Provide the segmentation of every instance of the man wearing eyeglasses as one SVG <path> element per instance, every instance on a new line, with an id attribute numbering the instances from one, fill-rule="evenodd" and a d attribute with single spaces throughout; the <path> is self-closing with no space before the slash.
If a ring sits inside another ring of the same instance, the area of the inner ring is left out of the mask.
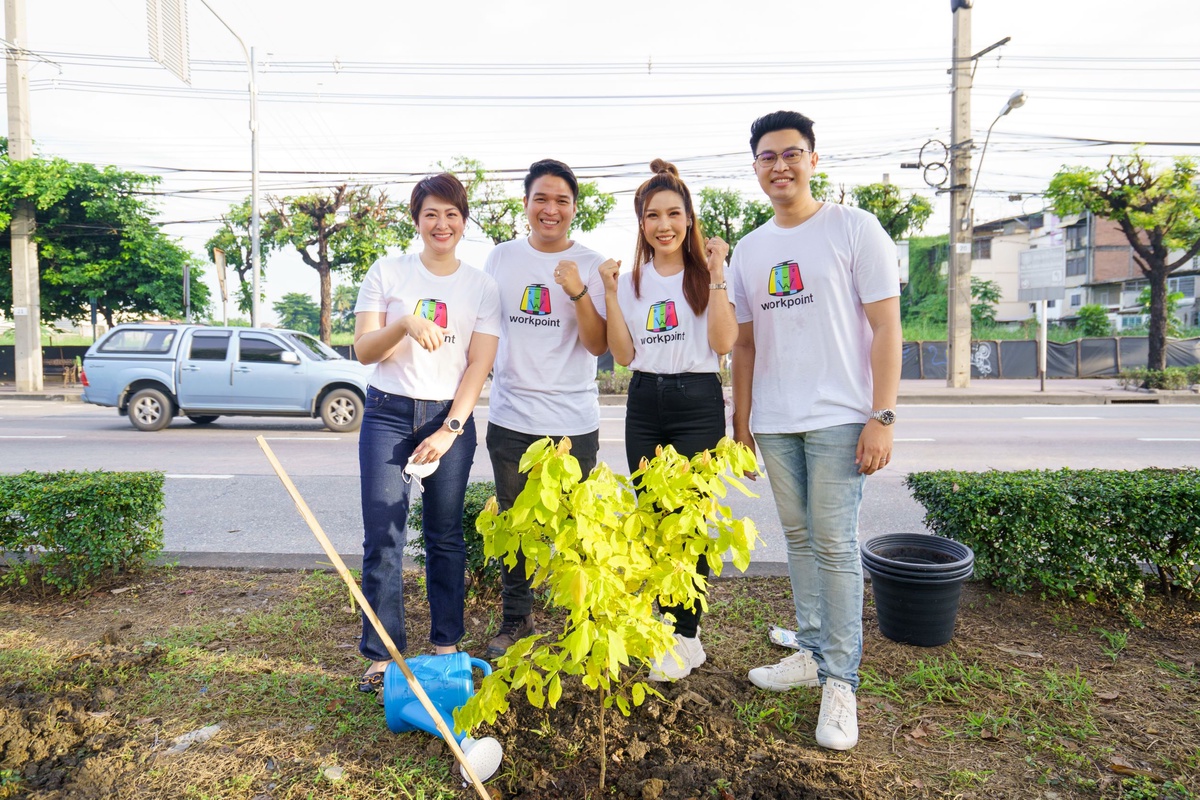
<path id="1" fill-rule="evenodd" d="M 855 693 L 862 650 L 862 576 L 858 544 L 858 516 L 865 477 L 885 467 L 891 458 L 902 341 L 898 296 L 900 285 L 894 245 L 873 215 L 858 208 L 816 200 L 809 185 L 818 163 L 812 121 L 798 112 L 778 111 L 753 122 L 750 141 L 756 176 L 776 216 L 738 242 L 729 267 L 740 332 L 733 351 L 733 427 L 736 440 L 761 451 L 784 532 L 801 650 L 778 663 L 750 670 L 749 679 L 758 687 L 781 692 L 800 686 L 824 686 L 815 739 L 820 746 L 838 750 L 852 749 L 858 741 Z"/>

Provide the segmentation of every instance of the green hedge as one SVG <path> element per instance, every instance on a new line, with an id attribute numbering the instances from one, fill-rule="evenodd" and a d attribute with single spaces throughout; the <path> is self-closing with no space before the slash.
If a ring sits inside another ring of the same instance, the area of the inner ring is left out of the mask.
<path id="1" fill-rule="evenodd" d="M 107 571 L 133 571 L 143 566 L 161 552 L 163 540 L 163 472 L 114 473 L 69 471 L 54 473 L 28 472 L 16 475 L 0 475 L 0 550 L 10 553 L 8 566 L 0 575 L 0 584 L 25 584 L 34 576 L 65 594 L 85 589 Z"/>
<path id="2" fill-rule="evenodd" d="M 925 524 L 936 533 L 967 544 L 975 551 L 975 574 L 1009 591 L 1024 592 L 1040 587 L 1046 594 L 1073 596 L 1108 593 L 1122 600 L 1142 601 L 1147 577 L 1143 564 L 1153 569 L 1165 594 L 1175 590 L 1193 593 L 1200 588 L 1200 469 L 1151 469 L 1128 471 L 1063 469 L 1058 471 L 972 472 L 943 471 L 911 473 L 906 480 L 915 498 L 926 507 Z"/>
<path id="3" fill-rule="evenodd" d="M 1200 383 L 1200 364 L 1186 367 L 1168 367 L 1163 370 L 1140 368 L 1129 369 L 1122 372 L 1118 378 L 1119 385 L 1126 389 L 1139 388 L 1174 390 L 1183 390 Z"/>
<path id="4" fill-rule="evenodd" d="M 467 571 L 472 580 L 472 587 L 476 592 L 499 591 L 502 580 L 500 562 L 484 558 L 482 535 L 476 530 L 476 520 L 488 499 L 496 494 L 494 481 L 468 483 L 462 517 L 467 560 Z M 415 498 L 411 504 L 407 522 L 408 528 L 413 531 L 422 531 L 423 506 L 421 498 Z M 416 563 L 425 566 L 425 542 L 422 532 L 412 539 L 412 544 L 420 550 L 413 556 Z"/>

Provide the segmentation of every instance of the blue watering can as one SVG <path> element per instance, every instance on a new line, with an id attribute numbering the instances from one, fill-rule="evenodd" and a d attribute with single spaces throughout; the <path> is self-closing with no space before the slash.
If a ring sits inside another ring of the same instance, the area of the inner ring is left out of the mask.
<path id="1" fill-rule="evenodd" d="M 451 654 L 414 656 L 406 659 L 406 663 L 450 730 L 454 730 L 452 712 L 466 703 L 474 694 L 473 667 L 480 667 L 485 677 L 492 673 L 489 663 L 461 652 Z M 419 729 L 440 738 L 440 734 L 433 720 L 412 692 L 404 675 L 395 663 L 389 663 L 385 671 L 383 689 L 384 710 L 388 727 L 395 734 Z M 495 773 L 502 759 L 502 747 L 496 739 L 489 737 L 477 740 L 464 734 L 454 734 L 460 747 L 481 781 L 485 781 Z"/>

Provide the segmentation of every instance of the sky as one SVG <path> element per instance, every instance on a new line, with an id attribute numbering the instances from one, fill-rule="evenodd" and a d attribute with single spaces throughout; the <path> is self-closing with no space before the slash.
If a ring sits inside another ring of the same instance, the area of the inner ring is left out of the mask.
<path id="1" fill-rule="evenodd" d="M 758 198 L 748 147 L 748 126 L 758 115 L 782 108 L 798 110 L 814 119 L 821 170 L 845 189 L 884 178 L 934 201 L 936 212 L 923 234 L 946 232 L 949 204 L 906 162 L 939 163 L 949 142 L 952 17 L 949 0 L 812 0 L 791 4 L 610 0 L 600 3 L 479 2 L 421 3 L 368 0 L 208 0 L 210 6 L 254 52 L 258 63 L 260 178 L 263 196 L 298 194 L 346 182 L 372 184 L 405 201 L 415 180 L 463 154 L 516 181 L 537 158 L 559 157 L 619 200 L 604 227 L 575 238 L 614 258 L 631 259 L 637 231 L 630 197 L 657 156 L 675 162 L 694 194 L 706 186 L 737 189 Z M 1136 5 L 1098 0 L 974 0 L 971 37 L 972 53 L 1010 36 L 1012 40 L 979 59 L 974 79 L 972 125 L 977 148 L 994 122 L 974 202 L 976 221 L 1037 213 L 1050 178 L 1064 163 L 1100 167 L 1138 142 L 1151 142 L 1142 152 L 1158 158 L 1200 154 L 1200 14 L 1192 0 L 1150 0 Z M 249 194 L 250 146 L 246 61 L 236 39 L 201 0 L 187 0 L 191 81 L 186 84 L 148 57 L 146 0 L 26 0 L 34 147 L 40 154 L 121 167 L 162 177 L 155 200 L 164 230 L 200 257 L 223 212 Z M 274 320 L 271 304 L 286 292 L 318 293 L 318 275 L 292 253 L 269 256 L 263 320 Z M 491 243 L 471 229 L 458 251 L 462 260 L 481 267 Z M 998 120 L 997 115 L 1015 89 L 1027 92 L 1027 105 Z"/>

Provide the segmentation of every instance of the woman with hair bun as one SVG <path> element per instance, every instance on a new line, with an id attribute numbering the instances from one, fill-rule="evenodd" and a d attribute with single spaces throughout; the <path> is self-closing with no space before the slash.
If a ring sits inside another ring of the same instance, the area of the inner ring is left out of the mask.
<path id="1" fill-rule="evenodd" d="M 670 445 L 687 457 L 715 447 L 726 431 L 723 392 L 719 377 L 719 357 L 730 352 L 739 333 L 731 298 L 726 288 L 725 268 L 729 247 L 720 237 L 704 239 L 689 190 L 674 165 L 657 158 L 650 166 L 654 175 L 640 186 L 633 198 L 639 227 L 633 270 L 621 276 L 618 261 L 601 266 L 607 309 L 608 344 L 616 362 L 633 369 L 627 403 L 625 439 L 629 470 L 635 472 L 643 458 L 653 458 L 657 447 Z M 649 679 L 658 681 L 683 679 L 707 659 L 699 638 L 700 607 L 660 606 L 660 610 L 675 617 L 675 647 L 652 666 Z M 697 571 L 708 577 L 708 563 L 702 556 L 697 563 Z"/>

